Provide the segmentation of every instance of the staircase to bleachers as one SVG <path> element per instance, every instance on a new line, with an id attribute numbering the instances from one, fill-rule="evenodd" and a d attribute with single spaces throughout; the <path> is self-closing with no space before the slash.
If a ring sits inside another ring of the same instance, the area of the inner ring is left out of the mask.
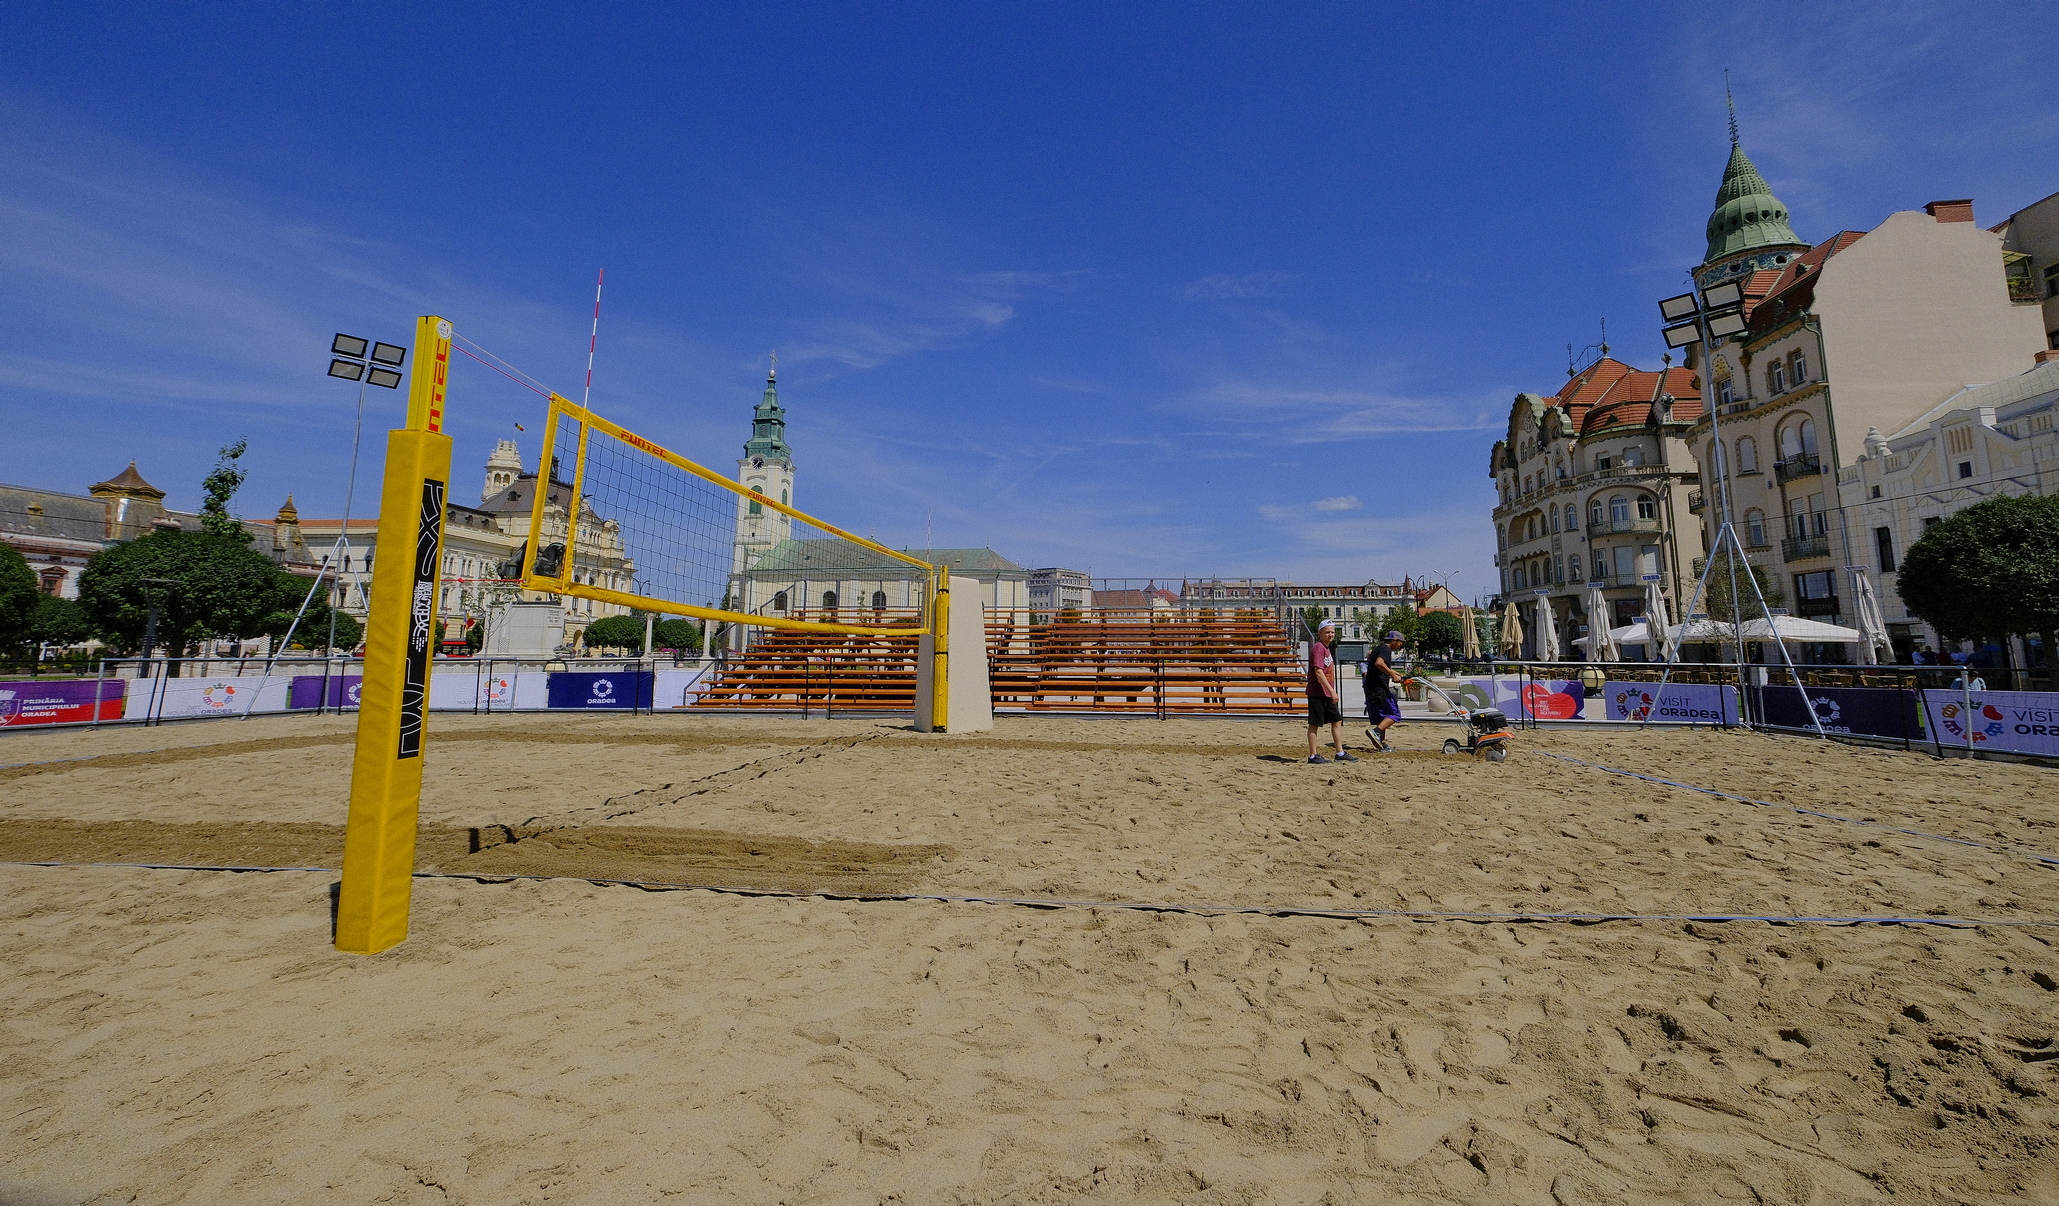
<path id="1" fill-rule="evenodd" d="M 986 628 L 993 701 L 996 712 L 1121 713 L 1159 716 L 1289 714 L 1303 709 L 1303 674 L 1294 648 L 1269 613 L 1221 611 L 1192 614 L 1140 610 L 1067 613 L 1059 619 L 1022 612 L 990 612 Z M 734 656 L 696 706 L 711 709 L 853 712 L 905 712 L 913 709 L 918 635 L 879 637 L 762 630 L 749 648 Z"/>

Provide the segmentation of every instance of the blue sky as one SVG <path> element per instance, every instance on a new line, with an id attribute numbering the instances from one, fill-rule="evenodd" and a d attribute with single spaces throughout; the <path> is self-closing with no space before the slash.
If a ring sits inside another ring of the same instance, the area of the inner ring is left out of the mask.
<path id="1" fill-rule="evenodd" d="M 1746 146 L 1810 240 L 1939 198 L 1973 196 L 1984 225 L 2059 188 L 2059 106 L 2050 98 L 2049 5 L 1729 5 L 1514 5 L 554 6 L 74 5 L 13 7 L 0 21 L 0 481 L 79 491 L 128 462 L 189 507 L 218 445 L 250 437 L 244 512 L 267 516 L 290 490 L 306 516 L 340 512 L 356 392 L 321 375 L 334 330 L 405 342 L 416 313 L 442 313 L 475 341 L 576 398 L 583 375 L 594 272 L 608 270 L 593 404 L 625 424 L 719 468 L 732 467 L 775 347 L 803 508 L 894 543 L 987 544 L 1020 561 L 1116 575 L 1261 574 L 1311 581 L 1446 575 L 1464 595 L 1492 588 L 1487 451 L 1516 391 L 1553 389 L 1605 318 L 1618 356 L 1656 365 L 1655 298 L 1679 291 L 1727 156 L 1721 73 L 1731 67 Z M 539 400 L 464 362 L 451 393 L 460 490 L 516 420 L 533 456 Z M 380 431 L 398 422 L 400 394 L 375 391 L 358 498 L 374 493 Z"/>

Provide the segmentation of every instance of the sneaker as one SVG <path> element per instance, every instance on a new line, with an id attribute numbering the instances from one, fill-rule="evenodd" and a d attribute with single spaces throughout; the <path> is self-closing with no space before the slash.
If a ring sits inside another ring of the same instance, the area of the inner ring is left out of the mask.
<path id="1" fill-rule="evenodd" d="M 1336 753 L 1334 760 L 1338 762 L 1357 762 L 1361 760 L 1347 750 Z"/>
<path id="2" fill-rule="evenodd" d="M 1308 756 L 1307 762 L 1310 764 L 1325 764 L 1329 760 L 1319 754 Z"/>
<path id="3" fill-rule="evenodd" d="M 1392 748 L 1390 743 L 1386 739 L 1384 735 L 1374 731 L 1373 738 L 1376 748 L 1381 752 L 1391 752 Z"/>

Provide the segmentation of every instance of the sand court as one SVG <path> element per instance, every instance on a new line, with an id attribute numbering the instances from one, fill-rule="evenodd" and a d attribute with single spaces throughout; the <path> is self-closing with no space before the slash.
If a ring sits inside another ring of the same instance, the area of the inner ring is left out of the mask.
<path id="1" fill-rule="evenodd" d="M 1438 728 L 1404 726 L 1401 753 L 1351 765 L 1302 766 L 1297 723 L 1005 719 L 986 737 L 918 736 L 891 722 L 776 717 L 437 717 L 424 791 L 420 868 L 462 878 L 419 878 L 409 942 L 371 959 L 328 948 L 332 875 L 5 865 L 0 1201 L 1473 1202 L 2029 1202 L 2059 1199 L 2059 925 L 2059 833 L 2059 789 L 2049 771 L 1735 733 L 1524 732 L 1501 766 L 1435 754 Z M 11 738 L 0 771 L 0 859 L 334 867 L 348 782 L 349 718 L 280 718 Z M 1964 927 L 1650 920 L 1563 924 L 1209 914 L 1205 907 L 1948 918 L 2003 923 Z M 589 877 L 799 893 L 994 896 L 1198 907 L 1168 912 L 598 887 Z M 1581 762 L 1625 768 L 1871 824 L 1841 822 L 1622 778 Z"/>

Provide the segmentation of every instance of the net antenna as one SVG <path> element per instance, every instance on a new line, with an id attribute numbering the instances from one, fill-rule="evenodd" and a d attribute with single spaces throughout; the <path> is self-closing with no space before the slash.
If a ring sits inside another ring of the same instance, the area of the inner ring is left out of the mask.
<path id="1" fill-rule="evenodd" d="M 1721 522 L 1680 625 L 1679 640 L 1666 631 L 1665 615 L 1647 614 L 1647 628 L 1659 627 L 1655 635 L 1666 651 L 1665 666 L 1655 698 L 1662 703 L 1672 670 L 1679 664 L 1680 650 L 1690 636 L 1726 638 L 1732 643 L 1741 714 L 1746 705 L 1745 615 L 1739 568 L 1755 602 L 1767 636 L 1777 645 L 1782 662 L 1818 737 L 1828 735 L 1790 655 L 1784 634 L 1770 608 L 1735 528 L 1731 498 L 1729 460 L 1721 434 L 1721 405 L 1713 388 L 1704 391 L 1704 404 L 1711 421 L 1711 435 Z M 1670 321 L 1691 318 L 1668 332 L 1694 328 L 1690 333 L 1700 345 L 1705 373 L 1713 383 L 1713 372 L 1708 369 L 1715 344 L 1714 325 L 1721 324 L 1728 335 L 1744 329 L 1742 291 L 1734 281 L 1704 287 L 1689 274 L 1691 293 L 1661 302 L 1661 312 Z M 1720 559 L 1728 573 L 1728 634 L 1700 610 Z M 1669 410 L 1675 399 L 1664 393 L 1660 403 Z M 1639 728 L 1652 724 L 1652 712 L 1648 710 Z"/>
<path id="2" fill-rule="evenodd" d="M 602 286 L 604 282 L 604 267 L 598 271 L 596 289 L 596 294 L 590 339 L 589 356 L 582 399 L 582 406 L 590 404 L 591 385 L 597 340 L 598 321 L 600 314 Z"/>

